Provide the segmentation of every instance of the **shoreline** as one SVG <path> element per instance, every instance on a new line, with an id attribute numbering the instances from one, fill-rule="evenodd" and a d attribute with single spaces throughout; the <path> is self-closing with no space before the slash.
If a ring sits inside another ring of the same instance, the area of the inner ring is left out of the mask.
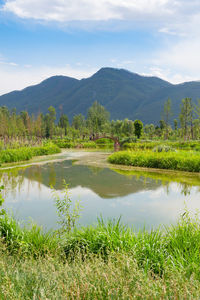
<path id="1" fill-rule="evenodd" d="M 28 161 L 19 162 L 13 163 L 5 163 L 0 166 L 0 171 L 9 170 L 9 169 L 29 167 L 33 165 L 43 165 L 47 163 L 51 163 L 58 162 L 66 160 L 70 160 L 74 161 L 74 165 L 78 165 L 93 166 L 101 168 L 105 168 L 136 172 L 140 172 L 155 173 L 170 175 L 176 175 L 180 174 L 184 176 L 191 177 L 200 177 L 200 173 L 196 172 L 189 172 L 177 170 L 152 168 L 131 166 L 115 164 L 112 164 L 107 161 L 108 156 L 114 152 L 110 151 L 97 151 L 89 149 L 82 149 L 84 150 L 76 149 L 71 150 L 67 149 L 61 149 L 61 153 L 54 154 L 42 156 L 37 156 Z"/>

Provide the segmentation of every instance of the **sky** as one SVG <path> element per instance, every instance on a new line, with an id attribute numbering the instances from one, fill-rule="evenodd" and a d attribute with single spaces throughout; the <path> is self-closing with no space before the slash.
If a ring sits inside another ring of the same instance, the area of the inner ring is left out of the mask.
<path id="1" fill-rule="evenodd" d="M 0 0 L 0 95 L 18 89 L 22 89 L 27 86 L 36 84 L 51 76 L 58 75 L 64 75 L 80 79 L 88 77 L 95 73 L 99 68 L 106 67 L 122 68 L 133 72 L 148 76 L 156 76 L 174 83 L 180 83 L 185 81 L 200 80 L 200 0 Z"/>

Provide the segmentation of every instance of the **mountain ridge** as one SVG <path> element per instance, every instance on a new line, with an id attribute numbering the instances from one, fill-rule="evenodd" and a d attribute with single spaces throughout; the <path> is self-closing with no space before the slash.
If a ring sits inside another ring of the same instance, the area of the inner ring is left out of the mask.
<path id="1" fill-rule="evenodd" d="M 161 115 L 165 101 L 170 97 L 172 100 L 172 108 L 174 112 L 173 118 L 177 118 L 179 111 L 181 100 L 186 97 L 191 97 L 195 102 L 200 96 L 200 81 L 185 82 L 180 84 L 173 84 L 158 77 L 152 76 L 143 76 L 124 69 L 117 69 L 108 67 L 104 67 L 91 76 L 80 80 L 71 77 L 60 75 L 49 77 L 38 84 L 27 87 L 20 91 L 14 91 L 0 96 L 0 106 L 6 105 L 9 108 L 16 108 L 17 111 L 26 110 L 30 113 L 46 113 L 50 104 L 56 108 L 58 118 L 61 112 L 66 113 L 71 121 L 75 114 L 83 113 L 86 116 L 88 109 L 95 100 L 99 102 L 111 113 L 111 119 L 140 119 L 145 123 L 156 123 L 161 119 Z"/>

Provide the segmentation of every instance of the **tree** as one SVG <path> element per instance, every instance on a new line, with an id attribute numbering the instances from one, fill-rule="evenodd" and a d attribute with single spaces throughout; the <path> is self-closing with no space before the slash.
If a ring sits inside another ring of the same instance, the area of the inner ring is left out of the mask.
<path id="1" fill-rule="evenodd" d="M 143 123 L 139 120 L 135 120 L 134 122 L 135 134 L 137 137 L 139 139 L 142 133 L 143 125 Z"/>
<path id="2" fill-rule="evenodd" d="M 163 119 L 165 123 L 166 133 L 165 137 L 168 138 L 169 132 L 169 125 L 170 119 L 172 115 L 171 104 L 171 99 L 169 99 L 165 102 L 164 106 L 163 115 Z"/>
<path id="3" fill-rule="evenodd" d="M 97 134 L 95 133 L 103 132 L 103 129 L 105 125 L 109 120 L 110 115 L 108 111 L 101 105 L 96 101 L 95 101 L 91 107 L 89 109 L 87 115 L 87 125 L 90 130 L 92 134 Z"/>
<path id="4" fill-rule="evenodd" d="M 48 138 L 52 138 L 54 133 L 54 129 L 55 123 L 54 125 L 56 118 L 56 112 L 54 107 L 52 106 L 51 105 L 48 109 L 49 113 L 47 113 L 45 117 L 46 129 L 46 137 Z"/>
<path id="5" fill-rule="evenodd" d="M 181 111 L 179 117 L 181 126 L 184 139 L 187 139 L 189 136 L 189 132 L 188 130 L 190 124 L 191 128 L 191 132 L 193 136 L 193 106 L 191 98 L 186 98 L 182 100 L 181 107 L 180 105 Z"/>
<path id="6" fill-rule="evenodd" d="M 84 127 L 85 127 L 85 117 L 81 114 L 77 115 L 74 116 L 72 121 L 72 125 L 75 129 L 80 130 Z"/>
<path id="7" fill-rule="evenodd" d="M 200 99 L 198 99 L 198 102 L 196 106 L 195 104 L 195 112 L 199 120 L 200 120 Z"/>
<path id="8" fill-rule="evenodd" d="M 178 129 L 178 122 L 175 118 L 174 120 L 174 130 L 177 131 Z"/>
<path id="9" fill-rule="evenodd" d="M 165 126 L 165 121 L 164 120 L 160 120 L 159 122 L 160 126 L 160 129 L 163 131 L 166 125 Z"/>
<path id="10" fill-rule="evenodd" d="M 63 114 L 60 116 L 60 118 L 58 124 L 59 127 L 65 130 L 64 131 L 65 137 L 67 134 L 67 128 L 69 127 L 69 123 L 67 115 Z"/>
<path id="11" fill-rule="evenodd" d="M 134 125 L 133 121 L 126 119 L 124 119 L 122 126 L 122 131 L 125 136 L 132 136 L 134 132 Z"/>

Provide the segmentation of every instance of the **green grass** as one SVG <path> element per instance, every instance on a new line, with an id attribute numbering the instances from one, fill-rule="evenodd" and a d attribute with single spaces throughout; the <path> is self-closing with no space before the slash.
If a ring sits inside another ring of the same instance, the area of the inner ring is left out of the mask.
<path id="1" fill-rule="evenodd" d="M 71 263 L 68 262 L 64 263 L 59 260 L 48 257 L 37 260 L 22 260 L 7 256 L 4 252 L 0 258 L 0 299 L 7 299 L 11 300 L 20 299 L 64 299 L 124 299 L 128 300 L 133 299 L 199 299 L 200 295 L 200 285 L 199 281 L 192 277 L 186 277 L 184 272 L 180 272 L 168 270 L 166 272 L 165 277 L 154 276 L 150 273 L 146 274 L 138 267 L 133 257 L 122 254 L 112 254 L 106 263 L 101 257 L 93 257 L 87 258 L 83 261 L 78 257 Z"/>
<path id="2" fill-rule="evenodd" d="M 96 141 L 92 141 L 88 140 L 89 141 L 80 140 L 70 141 L 66 139 L 61 139 L 53 140 L 53 143 L 59 147 L 60 148 L 71 149 L 75 148 L 82 149 L 107 149 L 113 148 L 114 144 L 112 140 L 103 138 Z"/>
<path id="3" fill-rule="evenodd" d="M 4 217 L 0 218 L 0 237 L 3 242 L 6 246 L 7 251 L 12 255 L 19 254 L 24 257 L 28 256 L 37 257 L 44 256 L 50 253 L 54 255 L 59 252 L 59 240 L 54 232 L 44 232 L 41 228 L 34 224 L 30 225 L 29 227 L 20 225 L 14 218 L 9 216 L 6 214 Z"/>
<path id="4" fill-rule="evenodd" d="M 11 218 L 7 216 L 1 218 L 0 227 L 0 299 L 175 299 L 196 299 L 200 297 L 200 257 L 199 253 L 200 245 L 200 222 L 198 216 L 191 218 L 187 212 L 181 218 L 176 225 L 156 230 L 135 232 L 118 221 L 109 221 L 105 224 L 101 219 L 96 226 L 85 227 L 77 229 L 66 235 L 59 237 L 54 234 L 46 233 L 34 226 L 29 228 L 21 227 Z"/>
<path id="5" fill-rule="evenodd" d="M 167 153 L 162 152 L 158 153 L 159 152 L 145 151 L 137 151 L 133 152 L 129 151 L 120 151 L 122 152 L 117 152 L 108 157 L 108 161 L 113 164 L 118 164 L 130 166 L 143 167 L 149 168 L 166 169 L 183 171 L 192 172 L 200 172 L 200 154 L 197 152 L 191 151 L 165 152 Z"/>
<path id="6" fill-rule="evenodd" d="M 125 150 L 150 150 L 159 146 L 165 146 L 170 147 L 175 149 L 186 150 L 191 150 L 200 151 L 200 141 L 189 141 L 185 142 L 181 141 L 172 142 L 167 140 L 163 141 L 159 141 L 155 142 L 156 141 L 142 142 L 138 141 L 134 143 L 124 143 L 122 147 L 124 151 Z"/>
<path id="7" fill-rule="evenodd" d="M 0 164 L 5 163 L 10 163 L 15 162 L 26 161 L 31 159 L 35 156 L 49 155 L 52 154 L 60 153 L 61 150 L 56 145 L 52 144 L 47 144 L 49 145 L 38 147 L 25 147 L 17 149 L 13 149 L 1 150 L 0 153 Z"/>
<path id="8" fill-rule="evenodd" d="M 59 147 L 60 148 L 68 148 L 66 149 L 75 148 L 82 148 L 84 149 L 97 148 L 97 144 L 95 142 L 91 141 L 70 141 L 62 139 L 57 139 L 59 140 L 53 140 L 53 143 Z"/>

